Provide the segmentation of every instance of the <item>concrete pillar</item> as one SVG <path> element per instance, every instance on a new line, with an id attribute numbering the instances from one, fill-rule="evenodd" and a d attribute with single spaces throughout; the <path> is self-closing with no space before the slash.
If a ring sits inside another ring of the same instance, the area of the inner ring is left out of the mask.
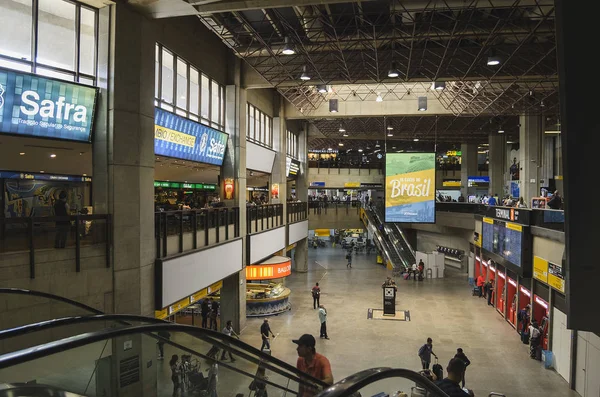
<path id="1" fill-rule="evenodd" d="M 300 168 L 296 183 L 296 193 L 297 199 L 307 203 L 308 199 L 308 144 L 307 140 L 308 134 L 308 123 L 304 123 L 301 129 L 299 129 L 298 146 L 298 156 L 300 163 Z M 308 240 L 306 237 L 305 239 L 298 241 L 295 251 L 295 271 L 303 273 L 308 271 Z"/>
<path id="2" fill-rule="evenodd" d="M 224 200 L 227 207 L 239 207 L 240 236 L 243 240 L 243 263 L 246 264 L 246 202 L 245 198 L 246 194 L 246 90 L 241 87 L 240 75 L 241 61 L 231 54 L 228 62 L 229 68 L 228 84 L 225 91 L 226 109 L 226 118 L 225 129 L 229 136 L 226 156 L 221 171 L 221 182 L 226 178 L 233 178 L 235 182 L 234 198 L 230 200 Z M 238 332 L 245 326 L 246 310 L 246 291 L 245 268 L 242 271 L 225 279 L 221 292 L 221 319 L 223 323 L 228 320 L 232 320 L 234 329 Z M 222 197 L 225 197 L 223 182 L 221 187 Z"/>
<path id="3" fill-rule="evenodd" d="M 155 254 L 154 231 L 154 194 L 153 190 L 154 170 L 154 40 L 149 21 L 125 5 L 118 4 L 101 9 L 100 18 L 111 18 L 110 32 L 100 31 L 99 60 L 99 83 L 102 89 L 97 126 L 93 144 L 94 188 L 94 208 L 99 212 L 106 211 L 112 215 L 113 252 L 112 257 L 114 277 L 113 312 L 118 313 L 154 315 L 154 262 Z"/>
<path id="4" fill-rule="evenodd" d="M 272 204 L 282 204 L 284 213 L 284 223 L 286 223 L 286 219 L 287 185 L 286 164 L 287 142 L 285 120 L 282 114 L 283 106 L 280 106 L 280 115 L 273 118 L 273 149 L 276 153 L 273 168 L 269 180 L 269 184 L 271 192 L 272 193 L 273 184 L 279 184 L 279 194 L 276 199 L 271 193 L 269 203 Z"/>
<path id="5" fill-rule="evenodd" d="M 505 162 L 506 139 L 504 135 L 496 134 L 489 135 L 489 175 L 490 179 L 489 190 L 489 194 L 492 195 L 498 194 L 501 199 L 505 192 L 505 173 L 507 169 Z"/>
<path id="6" fill-rule="evenodd" d="M 471 176 L 477 175 L 478 167 L 478 148 L 476 144 L 462 144 L 461 147 L 461 193 L 465 198 L 466 201 L 470 193 L 475 191 L 475 188 L 468 188 L 468 177 Z"/>
<path id="7" fill-rule="evenodd" d="M 293 270 L 300 273 L 306 273 L 308 270 L 308 239 L 306 238 L 297 242 L 296 247 L 294 251 L 294 261 L 295 267 Z"/>
<path id="8" fill-rule="evenodd" d="M 521 191 L 521 196 L 524 197 L 526 203 L 530 203 L 532 197 L 539 196 L 540 179 L 539 172 L 541 166 L 542 160 L 540 156 L 542 127 L 542 116 L 538 115 L 524 115 L 520 117 L 520 134 L 519 138 L 520 144 L 520 169 Z"/>

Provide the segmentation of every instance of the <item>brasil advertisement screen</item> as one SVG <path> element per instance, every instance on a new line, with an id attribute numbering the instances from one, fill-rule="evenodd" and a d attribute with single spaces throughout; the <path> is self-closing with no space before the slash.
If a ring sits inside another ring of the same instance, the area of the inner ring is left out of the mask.
<path id="1" fill-rule="evenodd" d="M 0 68 L 0 132 L 10 134 L 87 142 L 91 141 L 91 135 L 97 92 L 97 88 L 51 79 L 46 77 L 8 70 Z"/>
<path id="2" fill-rule="evenodd" d="M 385 218 L 385 222 L 424 223 L 435 223 L 435 153 L 386 153 L 386 160 Z"/>
<path id="3" fill-rule="evenodd" d="M 155 150 L 155 154 L 169 157 L 216 165 L 221 166 L 223 162 L 227 143 L 228 135 L 212 128 L 203 125 L 155 107 L 155 137 L 154 142 Z"/>

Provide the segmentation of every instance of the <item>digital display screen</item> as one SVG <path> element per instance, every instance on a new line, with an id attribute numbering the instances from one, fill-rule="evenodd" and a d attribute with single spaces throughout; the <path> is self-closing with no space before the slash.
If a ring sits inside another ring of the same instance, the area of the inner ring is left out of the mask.
<path id="1" fill-rule="evenodd" d="M 484 218 L 482 231 L 483 235 L 483 240 L 482 245 L 485 250 L 492 252 L 502 257 L 508 261 L 520 267 L 521 267 L 522 246 L 523 234 L 522 226 L 516 224 L 490 219 L 492 218 Z"/>
<path id="2" fill-rule="evenodd" d="M 155 154 L 169 157 L 216 165 L 221 166 L 224 159 L 227 143 L 228 135 L 222 132 L 172 113 L 163 110 L 159 108 L 155 108 L 155 137 L 154 142 Z"/>
<path id="3" fill-rule="evenodd" d="M 390 222 L 435 223 L 435 153 L 386 153 L 385 221 Z"/>
<path id="4" fill-rule="evenodd" d="M 90 142 L 97 94 L 97 88 L 53 79 L 42 76 L 8 70 L 0 68 L 0 132 L 9 134 L 86 142 Z"/>

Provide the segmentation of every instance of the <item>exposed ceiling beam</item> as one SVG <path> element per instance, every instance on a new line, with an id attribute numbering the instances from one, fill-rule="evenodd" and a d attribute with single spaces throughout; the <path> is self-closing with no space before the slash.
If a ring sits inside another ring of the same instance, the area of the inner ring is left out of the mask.
<path id="1" fill-rule="evenodd" d="M 204 14 L 228 12 L 274 8 L 320 5 L 330 4 L 347 3 L 349 0 L 224 0 L 207 4 L 201 4 L 205 2 L 198 0 L 187 0 L 190 4 L 194 5 L 199 13 Z M 376 1 L 374 0 L 361 0 L 364 1 Z"/>

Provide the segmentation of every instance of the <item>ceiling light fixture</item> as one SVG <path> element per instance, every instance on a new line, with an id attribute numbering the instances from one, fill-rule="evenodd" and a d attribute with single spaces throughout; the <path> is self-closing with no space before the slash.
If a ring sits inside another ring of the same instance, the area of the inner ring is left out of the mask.
<path id="1" fill-rule="evenodd" d="M 330 151 L 334 150 L 330 147 L 326 150 Z"/>
<path id="2" fill-rule="evenodd" d="M 388 123 L 387 130 L 393 130 L 394 128 L 390 123 L 389 125 Z"/>
<path id="3" fill-rule="evenodd" d="M 418 142 L 420 140 L 418 138 L 414 138 L 413 140 L 414 142 Z"/>
<path id="4" fill-rule="evenodd" d="M 363 152 L 363 149 L 359 148 L 358 151 L 359 152 Z"/>
<path id="5" fill-rule="evenodd" d="M 440 82 L 433 82 L 433 89 L 440 91 L 445 89 L 446 85 L 446 83 L 442 81 L 438 81 Z"/>
<path id="6" fill-rule="evenodd" d="M 490 50 L 489 55 L 488 53 L 487 64 L 489 66 L 496 66 L 500 64 L 502 62 L 501 61 L 500 57 L 497 56 L 494 50 Z"/>
<path id="7" fill-rule="evenodd" d="M 503 134 L 505 132 L 501 127 L 498 131 L 499 134 Z"/>
<path id="8" fill-rule="evenodd" d="M 338 146 L 340 146 L 340 147 L 345 145 L 343 144 L 345 143 L 340 142 L 339 144 L 338 142 Z"/>
<path id="9" fill-rule="evenodd" d="M 295 51 L 292 44 L 290 42 L 289 37 L 285 36 L 284 39 L 285 43 L 282 52 L 285 55 L 294 55 L 295 53 Z"/>
<path id="10" fill-rule="evenodd" d="M 343 124 L 340 124 L 339 131 L 340 132 L 346 132 L 346 130 L 343 126 Z"/>
<path id="11" fill-rule="evenodd" d="M 45 173 L 45 171 L 41 170 L 40 173 Z"/>
<path id="12" fill-rule="evenodd" d="M 389 137 L 393 137 L 393 133 L 392 132 L 388 132 L 387 135 Z"/>
<path id="13" fill-rule="evenodd" d="M 377 93 L 376 102 L 382 102 L 383 100 L 382 95 L 381 97 L 380 93 Z"/>
<path id="14" fill-rule="evenodd" d="M 323 84 L 319 84 L 321 85 L 317 85 L 317 91 L 320 93 L 327 93 L 327 85 Z"/>
<path id="15" fill-rule="evenodd" d="M 375 147 L 378 148 L 380 147 L 380 145 L 378 141 L 377 140 Z"/>
<path id="16" fill-rule="evenodd" d="M 309 74 L 307 72 L 307 68 L 305 64 L 302 69 L 303 71 L 300 77 L 301 80 L 305 81 L 309 81 L 311 78 Z"/>
<path id="17" fill-rule="evenodd" d="M 57 155 L 55 154 L 50 154 L 51 159 L 52 158 L 56 158 Z"/>
<path id="18" fill-rule="evenodd" d="M 20 156 L 24 156 L 25 154 L 25 152 L 20 152 L 19 154 Z"/>
<path id="19" fill-rule="evenodd" d="M 390 69 L 388 72 L 388 77 L 392 78 L 396 78 L 399 77 L 399 72 L 396 65 L 396 62 L 392 62 L 392 64 Z"/>
<path id="20" fill-rule="evenodd" d="M 427 97 L 425 96 L 421 96 L 419 97 L 418 98 L 418 111 L 426 111 L 427 109 Z"/>
<path id="21" fill-rule="evenodd" d="M 329 103 L 329 111 L 332 113 L 337 113 L 338 111 L 338 99 L 330 99 L 328 103 Z"/>
<path id="22" fill-rule="evenodd" d="M 346 133 L 343 134 L 344 137 L 348 137 L 348 134 Z"/>

